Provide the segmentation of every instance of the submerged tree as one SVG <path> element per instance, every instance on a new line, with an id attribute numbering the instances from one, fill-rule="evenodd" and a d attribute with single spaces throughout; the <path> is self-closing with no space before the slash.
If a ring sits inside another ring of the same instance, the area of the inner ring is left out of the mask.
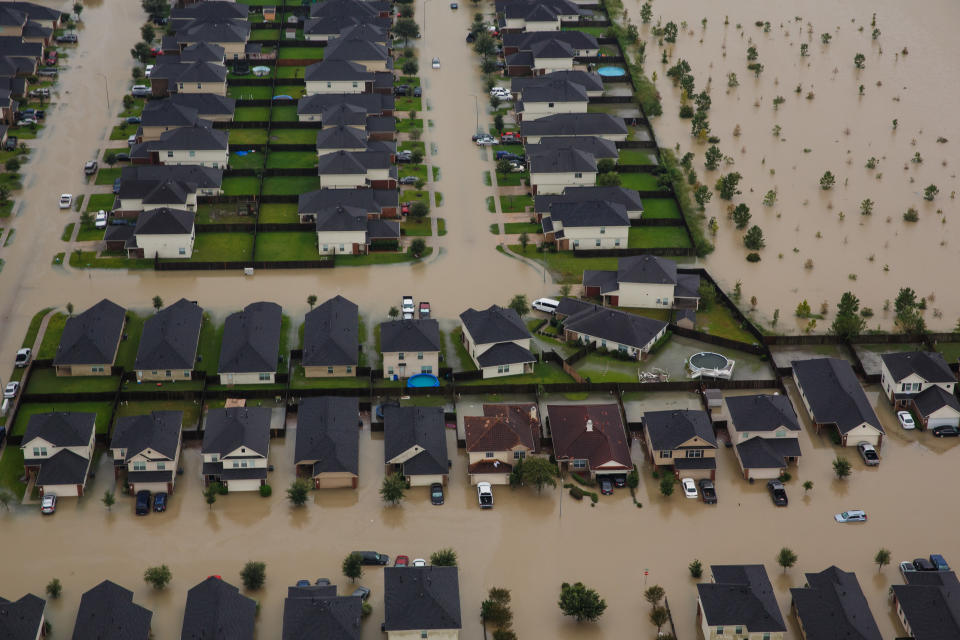
<path id="1" fill-rule="evenodd" d="M 762 230 L 759 226 L 753 225 L 743 237 L 744 244 L 747 248 L 755 251 L 761 249 L 765 246 L 765 242 Z"/>
<path id="2" fill-rule="evenodd" d="M 854 57 L 854 64 L 857 69 L 864 69 L 865 56 L 861 53 L 857 53 Z"/>
<path id="3" fill-rule="evenodd" d="M 821 190 L 828 190 L 832 189 L 835 184 L 836 180 L 835 176 L 828 170 L 824 173 L 819 182 Z"/>
<path id="4" fill-rule="evenodd" d="M 564 582 L 561 587 L 561 593 L 558 605 L 565 615 L 575 617 L 577 621 L 596 621 L 603 613 L 607 606 L 605 602 L 596 591 L 587 587 L 582 582 L 577 582 L 572 585 Z"/>
<path id="5" fill-rule="evenodd" d="M 795 564 L 798 558 L 796 553 L 786 547 L 782 547 L 777 556 L 777 563 L 784 569 L 784 573 Z"/>
<path id="6" fill-rule="evenodd" d="M 852 337 L 859 335 L 866 327 L 866 320 L 859 315 L 859 299 L 851 292 L 845 292 L 837 306 L 838 308 L 837 314 L 831 326 L 831 332 L 844 340 L 848 340 Z"/>

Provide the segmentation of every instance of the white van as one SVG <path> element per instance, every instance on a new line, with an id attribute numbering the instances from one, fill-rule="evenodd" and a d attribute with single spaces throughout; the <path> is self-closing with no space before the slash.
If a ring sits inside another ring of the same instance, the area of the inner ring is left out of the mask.
<path id="1" fill-rule="evenodd" d="M 559 304 L 557 300 L 546 298 L 540 298 L 532 302 L 532 308 L 539 311 L 551 314 L 555 314 Z"/>

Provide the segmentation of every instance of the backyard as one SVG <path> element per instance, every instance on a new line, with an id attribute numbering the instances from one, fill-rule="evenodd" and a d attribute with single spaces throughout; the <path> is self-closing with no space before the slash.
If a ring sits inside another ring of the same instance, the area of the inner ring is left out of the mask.
<path id="1" fill-rule="evenodd" d="M 21 403 L 11 432 L 12 436 L 23 436 L 30 418 L 35 414 L 55 412 L 65 412 L 96 413 L 95 425 L 97 434 L 106 434 L 109 427 L 113 406 L 113 401 L 103 401 L 99 402 L 73 402 L 51 403 L 37 403 L 29 402 Z"/>
<path id="2" fill-rule="evenodd" d="M 197 233 L 192 256 L 189 260 L 197 262 L 225 262 L 251 260 L 252 256 L 254 237 L 252 233 Z"/>
<path id="3" fill-rule="evenodd" d="M 317 246 L 317 235 L 312 232 L 263 232 L 257 234 L 254 259 L 260 261 L 289 261 L 316 260 L 320 259 Z"/>

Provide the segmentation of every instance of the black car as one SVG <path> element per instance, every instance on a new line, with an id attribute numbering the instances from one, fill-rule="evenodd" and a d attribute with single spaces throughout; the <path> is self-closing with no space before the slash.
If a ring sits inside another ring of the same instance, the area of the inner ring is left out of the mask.
<path id="1" fill-rule="evenodd" d="M 371 551 L 355 551 L 361 558 L 361 563 L 364 565 L 387 565 L 389 561 L 389 557 L 386 555 Z"/>
<path id="2" fill-rule="evenodd" d="M 613 495 L 613 484 L 610 478 L 604 477 L 599 480 L 600 489 L 601 495 Z"/>
<path id="3" fill-rule="evenodd" d="M 467 34 L 466 38 L 466 42 L 469 43 L 473 43 L 475 40 L 475 36 L 472 32 Z"/>
<path id="4" fill-rule="evenodd" d="M 949 425 L 944 425 L 935 427 L 931 431 L 935 437 L 955 437 L 960 436 L 960 430 L 953 426 Z"/>
<path id="5" fill-rule="evenodd" d="M 113 184 L 113 188 L 112 191 L 114 195 L 119 194 L 122 182 L 122 178 L 116 178 Z"/>
<path id="6" fill-rule="evenodd" d="M 444 505 L 444 498 L 443 487 L 441 483 L 432 483 L 430 486 L 430 490 L 431 504 L 436 505 Z"/>
<path id="7" fill-rule="evenodd" d="M 4 440 L 6 435 L 6 428 L 2 426 L 0 426 L 0 443 L 1 445 Z"/>
<path id="8" fill-rule="evenodd" d="M 11 151 L 16 149 L 18 145 L 18 138 L 15 136 L 8 136 L 8 137 L 4 145 L 4 150 Z"/>
<path id="9" fill-rule="evenodd" d="M 788 500 L 784 486 L 779 480 L 769 480 L 767 484 L 768 490 L 775 505 L 780 506 L 788 506 Z"/>
<path id="10" fill-rule="evenodd" d="M 413 97 L 422 97 L 422 87 L 418 86 L 417 86 L 413 88 Z"/>
<path id="11" fill-rule="evenodd" d="M 618 474 L 612 476 L 613 483 L 616 488 L 623 488 L 627 486 L 627 478 L 626 474 Z"/>
<path id="12" fill-rule="evenodd" d="M 913 564 L 914 568 L 918 571 L 936 571 L 937 569 L 935 565 L 927 558 L 918 558 L 913 560 Z"/>
<path id="13" fill-rule="evenodd" d="M 136 493 L 135 511 L 136 515 L 146 515 L 150 512 L 151 496 L 150 491 L 143 490 Z"/>
<path id="14" fill-rule="evenodd" d="M 165 512 L 167 503 L 168 494 L 164 492 L 160 492 L 154 495 L 153 508 L 155 512 Z"/>
<path id="15" fill-rule="evenodd" d="M 76 34 L 64 34 L 57 37 L 56 40 L 59 43 L 78 43 L 78 38 Z"/>
<path id="16" fill-rule="evenodd" d="M 704 478 L 698 482 L 702 499 L 705 504 L 717 504 L 717 497 L 714 485 L 711 480 Z"/>
<path id="17" fill-rule="evenodd" d="M 141 121 L 140 117 L 135 116 L 131 116 L 126 119 L 126 123 L 129 124 L 139 124 L 142 122 Z"/>
<path id="18" fill-rule="evenodd" d="M 417 176 L 406 176 L 398 180 L 399 184 L 404 185 L 412 185 L 416 184 L 417 180 Z"/>
<path id="19" fill-rule="evenodd" d="M 394 87 L 394 96 L 408 96 L 410 93 L 410 89 L 409 85 L 404 84 L 402 85 L 398 85 Z"/>
<path id="20" fill-rule="evenodd" d="M 130 157 L 128 153 L 118 153 L 114 155 L 114 159 L 119 162 L 120 161 L 129 161 Z"/>

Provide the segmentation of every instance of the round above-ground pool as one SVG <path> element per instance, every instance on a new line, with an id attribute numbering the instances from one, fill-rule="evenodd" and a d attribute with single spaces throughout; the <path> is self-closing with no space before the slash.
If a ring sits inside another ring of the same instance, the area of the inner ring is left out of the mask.
<path id="1" fill-rule="evenodd" d="M 625 76 L 626 70 L 620 67 L 612 66 L 604 66 L 597 69 L 597 73 L 602 76 L 611 77 Z"/>
<path id="2" fill-rule="evenodd" d="M 269 74 L 272 68 L 265 66 L 256 66 L 252 68 L 253 74 L 258 77 L 263 77 Z"/>
<path id="3" fill-rule="evenodd" d="M 406 385 L 409 388 L 416 388 L 439 387 L 439 380 L 435 375 L 420 373 L 422 374 L 417 374 L 408 378 Z"/>
<path id="4" fill-rule="evenodd" d="M 700 352 L 690 356 L 687 364 L 693 377 L 705 376 L 730 378 L 734 363 L 735 362 L 722 355 L 714 352 Z"/>

